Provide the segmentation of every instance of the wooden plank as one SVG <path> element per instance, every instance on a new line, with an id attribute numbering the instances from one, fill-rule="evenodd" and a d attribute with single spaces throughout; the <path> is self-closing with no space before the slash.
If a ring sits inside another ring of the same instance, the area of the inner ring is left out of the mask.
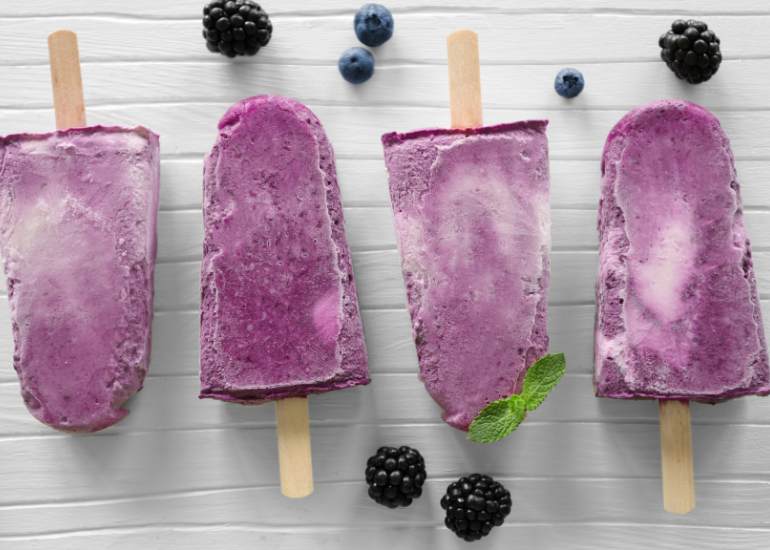
<path id="1" fill-rule="evenodd" d="M 27 533 L 49 534 L 112 529 L 126 529 L 159 524 L 186 525 L 205 524 L 269 526 L 273 529 L 304 528 L 349 528 L 351 508 L 356 509 L 356 524 L 359 529 L 380 526 L 402 529 L 434 528 L 444 530 L 437 501 L 450 480 L 427 480 L 424 494 L 407 512 L 389 516 L 366 496 L 365 483 L 362 479 L 350 482 L 318 485 L 317 496 L 309 497 L 300 508 L 294 502 L 281 497 L 277 487 L 248 487 L 200 493 L 194 492 L 80 503 L 52 504 L 47 507 L 52 519 L 41 527 L 39 523 L 40 510 L 27 506 L 3 509 L 4 522 L 0 526 L 0 541 Z M 515 513 L 507 519 L 504 529 L 495 529 L 487 542 L 499 545 L 523 525 L 546 522 L 556 524 L 629 522 L 644 517 L 663 526 L 695 526 L 700 524 L 754 527 L 764 521 L 763 511 L 770 505 L 770 493 L 767 482 L 732 483 L 721 481 L 697 481 L 699 507 L 705 510 L 699 517 L 673 518 L 651 503 L 660 501 L 660 481 L 655 479 L 581 479 L 563 478 L 525 479 L 505 477 L 497 479 L 511 491 Z M 345 503 L 339 506 L 328 506 L 328 502 Z"/>
<path id="2" fill-rule="evenodd" d="M 118 432 L 112 429 L 85 437 L 62 435 L 40 437 L 0 438 L 0 452 L 5 459 L 0 464 L 0 506 L 122 498 L 180 492 L 276 485 L 278 480 L 276 432 L 272 426 L 264 428 L 199 429 L 178 431 L 148 430 L 140 432 Z M 659 429 L 656 423 L 541 423 L 525 421 L 512 436 L 493 444 L 475 444 L 465 440 L 465 434 L 441 423 L 428 425 L 398 424 L 315 426 L 313 430 L 314 469 L 317 484 L 358 480 L 367 458 L 382 444 L 408 445 L 421 449 L 433 478 L 450 478 L 478 470 L 493 476 L 548 477 L 559 471 L 590 478 L 626 477 L 660 479 Z M 766 457 L 770 449 L 770 426 L 694 425 L 693 432 L 696 479 L 741 479 L 770 482 L 770 469 Z M 362 399 L 348 410 L 351 418 L 373 406 L 387 407 L 389 403 L 375 403 Z M 239 413 L 239 407 L 220 402 L 222 418 Z M 317 401 L 329 396 L 310 396 L 311 411 Z"/>
<path id="3" fill-rule="evenodd" d="M 481 62 L 505 64 L 567 64 L 601 62 L 659 61 L 657 38 L 671 26 L 673 15 L 656 13 L 633 15 L 613 13 L 497 13 L 491 25 L 488 14 L 465 12 L 404 13 L 398 16 L 394 38 L 377 50 L 377 63 L 402 63 L 419 59 L 420 63 L 446 64 L 445 37 L 453 30 L 461 28 L 476 29 L 479 33 Z M 246 64 L 333 64 L 345 49 L 357 43 L 352 31 L 352 11 L 342 15 L 272 16 L 274 31 L 269 45 L 252 58 L 230 63 L 208 51 L 201 35 L 200 4 L 196 4 L 194 11 L 188 8 L 179 12 L 194 19 L 113 18 L 100 16 L 86 16 L 0 19 L 0 33 L 15 37 L 4 48 L 3 65 L 47 64 L 46 48 L 41 46 L 41 38 L 62 27 L 78 33 L 82 62 L 115 61 L 203 61 L 237 65 Z M 709 16 L 709 23 L 724 43 L 730 45 L 729 57 L 733 59 L 767 57 L 769 52 L 763 33 L 770 23 L 770 15 L 766 11 L 748 16 L 718 15 Z M 651 40 L 625 40 L 622 48 L 598 48 L 587 36 L 599 37 L 618 36 L 651 37 Z M 109 25 L 109 40 L 104 39 L 105 25 Z M 376 73 L 370 84 L 375 84 L 379 78 Z"/>
<path id="4" fill-rule="evenodd" d="M 209 151 L 214 141 L 217 121 L 231 104 L 188 104 L 104 106 L 89 108 L 89 123 L 107 125 L 146 125 L 161 135 L 161 155 L 202 155 Z M 390 107 L 374 108 L 355 106 L 316 106 L 308 105 L 320 119 L 334 147 L 337 158 L 382 158 L 381 135 L 388 131 L 403 131 L 424 127 L 448 126 L 448 109 Z M 489 110 L 484 123 L 493 124 L 536 117 L 550 119 L 548 131 L 550 159 L 583 160 L 599 160 L 608 132 L 627 111 L 543 110 L 537 112 L 514 110 Z M 770 111 L 716 111 L 738 159 L 770 160 L 770 135 L 765 130 L 770 124 Z M 53 111 L 48 109 L 24 110 L 0 110 L 0 126 L 4 133 L 50 131 L 53 127 Z"/>
<path id="5" fill-rule="evenodd" d="M 669 13 L 674 16 L 681 17 L 710 15 L 716 13 L 731 15 L 770 13 L 766 4 L 759 0 L 744 0 L 728 7 L 718 0 L 680 0 L 673 9 L 671 3 L 663 0 L 647 0 L 641 6 L 629 6 L 628 1 L 618 0 L 525 0 L 510 4 L 502 4 L 494 0 L 474 0 L 473 12 L 494 14 L 505 13 L 517 14 L 521 13 L 558 11 L 564 13 L 598 13 L 612 11 L 631 15 L 649 13 L 656 14 Z M 190 9 L 190 4 L 185 0 L 173 0 L 161 3 L 150 0 L 135 0 L 123 3 L 105 3 L 95 12 L 92 6 L 75 4 L 64 6 L 57 0 L 40 0 L 32 6 L 24 3 L 15 3 L 8 6 L 2 15 L 6 17 L 38 17 L 42 14 L 49 16 L 91 15 L 95 14 L 126 15 L 143 18 L 197 18 L 199 11 Z M 358 6 L 339 6 L 324 0 L 283 0 L 265 7 L 271 15 L 332 14 L 345 14 L 352 17 Z M 411 12 L 468 11 L 468 4 L 459 0 L 390 0 L 387 6 L 397 16 Z"/>
<path id="6" fill-rule="evenodd" d="M 233 103 L 256 94 L 284 94 L 291 89 L 293 98 L 307 104 L 389 106 L 426 106 L 449 109 L 447 69 L 442 65 L 378 65 L 372 81 L 364 86 L 347 85 L 342 79 L 335 64 L 328 61 L 318 66 L 296 65 L 263 65 L 257 70 L 239 66 L 239 78 L 223 87 L 234 69 L 229 63 L 197 62 L 88 63 L 83 66 L 86 99 L 89 106 L 146 103 L 164 103 L 198 101 Z M 720 67 L 720 75 L 705 86 L 688 86 L 678 81 L 660 60 L 631 63 L 582 63 L 578 65 L 586 80 L 586 90 L 576 98 L 568 101 L 554 93 L 553 82 L 560 67 L 551 65 L 484 65 L 481 72 L 484 109 L 631 109 L 643 103 L 662 98 L 679 98 L 693 101 L 711 110 L 770 109 L 770 96 L 756 93 L 756 89 L 770 86 L 770 59 L 727 60 Z M 0 108 L 42 108 L 51 106 L 48 67 L 31 65 L 19 65 L 4 68 L 5 76 L 19 83 L 0 96 Z M 734 87 L 730 82 L 752 82 L 752 86 Z M 644 86 L 625 86 L 632 81 L 644 82 Z M 399 93 L 407 86 L 410 94 Z"/>
<path id="7" fill-rule="evenodd" d="M 302 550 L 316 546 L 324 548 L 366 548 L 370 550 L 388 550 L 394 547 L 439 548 L 450 550 L 468 549 L 467 543 L 442 526 L 434 524 L 418 527 L 403 527 L 399 524 L 359 528 L 289 527 L 281 528 L 263 526 L 252 521 L 237 524 L 206 522 L 167 524 L 156 523 L 125 529 L 104 529 L 82 532 L 67 532 L 48 537 L 26 536 L 1 539 L 13 544 L 14 550 L 49 550 L 54 540 L 57 550 L 82 550 L 86 544 L 99 549 L 117 545 L 129 548 L 149 548 L 167 550 L 187 550 L 194 548 L 250 547 L 258 540 L 260 547 L 287 550 Z M 562 524 L 540 521 L 530 524 L 521 524 L 510 519 L 501 527 L 496 529 L 485 541 L 485 548 L 502 550 L 517 546 L 558 550 L 592 550 L 596 548 L 621 548 L 625 550 L 674 549 L 692 547 L 705 548 L 739 548 L 743 550 L 766 550 L 769 533 L 763 525 L 751 529 L 717 525 L 706 525 L 699 527 L 623 522 L 566 523 Z M 349 514 L 360 514 L 360 509 L 348 506 Z"/>

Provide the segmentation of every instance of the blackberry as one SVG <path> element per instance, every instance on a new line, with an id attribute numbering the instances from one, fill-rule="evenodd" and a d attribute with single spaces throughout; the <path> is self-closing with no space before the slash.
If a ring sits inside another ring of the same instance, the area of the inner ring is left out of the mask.
<path id="1" fill-rule="evenodd" d="M 247 55 L 252 56 L 269 43 L 273 28 L 268 16 L 257 3 L 250 0 L 213 0 L 203 8 L 203 36 L 209 51 L 233 58 L 239 55 Z"/>
<path id="2" fill-rule="evenodd" d="M 399 507 L 407 507 L 412 504 L 413 500 L 422 496 L 422 487 L 427 477 L 424 459 L 418 451 L 407 446 L 397 447 L 380 447 L 375 455 L 369 458 L 365 472 L 366 481 L 369 486 L 368 495 L 378 503 L 392 509 Z"/>
<path id="3" fill-rule="evenodd" d="M 345 80 L 353 84 L 360 84 L 365 82 L 370 79 L 374 72 L 375 62 L 373 55 L 368 50 L 358 47 L 352 47 L 345 51 L 341 56 L 338 62 L 338 69 Z"/>
<path id="4" fill-rule="evenodd" d="M 446 494 L 442 497 L 441 506 L 446 512 L 445 525 L 459 537 L 469 542 L 479 540 L 490 533 L 494 526 L 502 525 L 506 516 L 510 515 L 512 502 L 509 491 L 489 476 L 476 474 L 467 477 L 463 477 L 448 486 Z"/>
<path id="5" fill-rule="evenodd" d="M 659 38 L 659 45 L 661 49 L 661 57 L 678 78 L 685 80 L 693 85 L 710 80 L 713 75 L 717 73 L 722 60 L 722 56 L 720 48 L 720 40 L 713 31 L 708 29 L 707 23 L 693 20 L 677 20 L 672 23 L 671 29 Z"/>

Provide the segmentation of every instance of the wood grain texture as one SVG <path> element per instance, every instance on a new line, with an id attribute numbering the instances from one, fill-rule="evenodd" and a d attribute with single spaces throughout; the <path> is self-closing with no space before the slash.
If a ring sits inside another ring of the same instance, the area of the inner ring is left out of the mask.
<path id="1" fill-rule="evenodd" d="M 51 79 L 56 120 L 56 128 L 60 130 L 87 126 L 77 41 L 77 35 L 71 31 L 60 30 L 51 34 L 48 38 Z"/>
<path id="2" fill-rule="evenodd" d="M 232 62 L 207 52 L 200 37 L 200 4 L 186 0 L 113 2 L 7 2 L 1 14 L 3 80 L 0 96 L 0 134 L 54 130 L 46 36 L 64 27 L 78 32 L 85 98 L 91 124 L 144 124 L 161 134 L 161 194 L 152 363 L 143 389 L 126 403 L 131 413 L 121 424 L 83 438 L 60 434 L 35 421 L 24 407 L 12 363 L 13 349 L 5 289 L 0 292 L 0 548 L 49 550 L 259 548 L 468 548 L 444 527 L 438 500 L 449 482 L 475 470 L 499 477 L 512 492 L 515 513 L 484 542 L 488 548 L 597 549 L 767 548 L 770 537 L 770 399 L 742 398 L 715 406 L 691 404 L 697 508 L 681 518 L 663 511 L 657 402 L 595 399 L 592 384 L 594 289 L 598 259 L 596 225 L 602 147 L 610 129 L 631 107 L 660 98 L 689 99 L 713 111 L 724 126 L 734 151 L 765 320 L 770 318 L 770 104 L 770 50 L 765 37 L 770 18 L 770 4 L 762 0 L 722 1 L 502 0 L 390 0 L 396 22 L 393 40 L 373 51 L 378 66 L 372 80 L 358 87 L 341 80 L 335 65 L 341 51 L 357 43 L 351 20 L 358 5 L 332 0 L 262 1 L 276 28 L 271 44 L 253 58 Z M 460 27 L 478 32 L 486 124 L 533 118 L 549 118 L 553 250 L 549 316 L 550 350 L 566 352 L 568 369 L 563 381 L 510 438 L 492 445 L 472 444 L 440 421 L 440 412 L 417 377 L 417 363 L 397 251 L 380 138 L 384 132 L 450 124 L 445 37 Z M 315 493 L 299 502 L 281 497 L 274 407 L 244 407 L 198 398 L 202 157 L 214 144 L 217 120 L 232 103 L 260 92 L 287 95 L 307 104 L 321 119 L 334 147 L 373 384 L 309 398 L 315 473 Z M 362 476 L 366 459 L 382 444 L 413 445 L 426 456 L 429 476 L 424 496 L 407 511 L 387 511 L 369 501 Z M 702 19 L 721 37 L 726 62 L 708 85 L 689 86 L 675 79 L 658 57 L 657 38 L 678 17 Z M 584 73 L 587 87 L 577 99 L 565 100 L 553 92 L 554 75 L 568 65 Z"/>
<path id="3" fill-rule="evenodd" d="M 447 38 L 447 57 L 451 128 L 462 128 L 482 126 L 483 121 L 479 53 L 478 34 L 468 29 L 453 31 Z"/>
<path id="4" fill-rule="evenodd" d="M 611 12 L 578 13 L 508 12 L 498 9 L 498 13 L 481 13 L 469 8 L 462 10 L 443 10 L 438 8 L 424 13 L 408 11 L 398 17 L 396 37 L 375 50 L 375 61 L 379 65 L 413 63 L 446 65 L 446 35 L 459 28 L 476 29 L 479 35 L 481 64 L 540 64 L 559 65 L 603 61 L 622 62 L 659 60 L 658 38 L 670 25 L 674 18 L 667 14 L 636 14 Z M 7 55 L 0 61 L 2 65 L 28 64 L 47 64 L 47 52 L 39 39 L 65 26 L 78 33 L 82 62 L 121 61 L 182 61 L 221 62 L 221 58 L 207 51 L 201 33 L 201 12 L 191 13 L 188 5 L 180 9 L 189 19 L 167 18 L 112 17 L 97 15 L 36 18 L 0 18 L 0 32 L 15 38 L 3 46 Z M 352 30 L 352 10 L 345 13 L 275 15 L 271 17 L 275 31 L 269 45 L 254 58 L 231 63 L 233 80 L 238 80 L 237 69 L 241 64 L 272 65 L 309 65 L 334 64 L 345 49 L 358 43 Z M 770 22 L 767 8 L 757 10 L 754 1 L 755 12 L 748 15 L 711 15 L 708 19 L 724 44 L 730 45 L 728 59 L 768 58 L 763 32 Z M 605 47 L 586 37 L 650 37 L 649 41 L 623 39 L 623 47 Z"/>
<path id="5" fill-rule="evenodd" d="M 291 498 L 303 498 L 309 496 L 313 491 L 313 477 L 311 443 L 309 423 L 308 399 L 303 397 L 291 397 L 275 401 L 276 421 L 276 428 L 278 444 L 281 493 L 285 496 Z"/>
<path id="6" fill-rule="evenodd" d="M 86 100 L 89 106 L 147 103 L 183 103 L 194 99 L 211 102 L 234 103 L 245 97 L 261 93 L 282 94 L 291 89 L 292 97 L 306 104 L 389 106 L 424 106 L 449 108 L 447 67 L 443 65 L 378 65 L 370 85 L 363 87 L 350 84 L 341 79 L 335 61 L 330 59 L 322 65 L 304 65 L 262 66 L 236 72 L 231 64 L 192 62 L 109 62 L 87 63 L 82 66 Z M 709 81 L 709 88 L 692 86 L 670 77 L 668 68 L 659 61 L 577 64 L 587 82 L 587 92 L 569 101 L 553 93 L 554 80 L 561 66 L 529 64 L 512 67 L 508 65 L 481 65 L 484 109 L 581 109 L 600 110 L 609 108 L 630 109 L 642 103 L 666 97 L 680 97 L 695 101 L 709 109 L 735 110 L 737 105 L 746 110 L 769 109 L 770 105 L 768 94 L 757 93 L 757 89 L 770 85 L 770 59 L 727 59 L 719 66 L 723 79 Z M 4 75 L 20 84 L 0 95 L 0 108 L 44 108 L 50 106 L 50 90 L 45 88 L 50 78 L 48 66 L 10 66 L 3 69 Z M 622 94 L 617 94 L 617 82 L 642 81 L 645 85 L 625 88 Z M 736 81 L 752 81 L 754 86 L 731 86 Z M 400 93 L 405 86 L 409 88 L 409 94 Z M 228 86 L 221 85 L 226 78 Z"/>
<path id="7" fill-rule="evenodd" d="M 693 466 L 693 458 L 690 413 L 690 404 L 688 400 L 659 400 L 659 416 L 664 509 L 673 514 L 686 514 L 693 510 L 696 505 Z"/>
<path id="8" fill-rule="evenodd" d="M 740 0 L 727 6 L 719 0 L 681 0 L 674 6 L 667 0 L 649 0 L 643 3 L 631 4 L 624 0 L 545 0 L 534 2 L 503 3 L 498 0 L 474 0 L 472 5 L 460 0 L 392 0 L 387 5 L 397 16 L 409 12 L 441 12 L 462 10 L 493 14 L 504 13 L 520 14 L 553 12 L 564 13 L 600 13 L 610 11 L 632 15 L 636 14 L 673 15 L 681 17 L 718 14 L 741 15 L 770 14 L 770 8 L 759 0 Z M 5 17 L 27 17 L 107 14 L 126 17 L 153 18 L 197 19 L 200 14 L 191 12 L 188 0 L 173 0 L 160 3 L 153 0 L 134 0 L 129 3 L 104 2 L 96 10 L 93 4 L 74 3 L 63 7 L 59 0 L 40 0 L 33 5 L 15 2 L 2 12 Z M 313 14 L 343 14 L 352 16 L 359 6 L 336 3 L 325 0 L 283 0 L 279 3 L 262 6 L 273 16 L 278 14 L 290 16 Z"/>

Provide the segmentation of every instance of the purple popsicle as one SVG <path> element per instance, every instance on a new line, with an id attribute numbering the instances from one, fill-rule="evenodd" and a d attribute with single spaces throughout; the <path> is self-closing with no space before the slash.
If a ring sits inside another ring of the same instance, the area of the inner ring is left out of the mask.
<path id="1" fill-rule="evenodd" d="M 97 126 L 59 131 L 43 135 L 23 134 L 0 138 L 0 246 L 5 267 L 15 346 L 14 361 L 26 406 L 38 420 L 61 431 L 79 433 L 98 431 L 115 423 L 130 413 L 120 405 L 141 388 L 149 364 L 159 182 L 159 144 L 157 135 L 144 128 L 104 127 Z"/>
<path id="2" fill-rule="evenodd" d="M 397 236 L 422 381 L 430 395 L 444 410 L 442 418 L 454 428 L 467 431 L 472 421 L 487 404 L 520 392 L 526 370 L 547 352 L 547 296 L 549 280 L 550 218 L 548 145 L 545 133 L 547 121 L 527 121 L 486 127 L 420 130 L 404 134 L 390 133 L 382 137 Z"/>
<path id="3" fill-rule="evenodd" d="M 219 136 L 204 165 L 204 257 L 202 266 L 201 343 L 201 396 L 249 405 L 368 384 L 368 366 L 349 249 L 345 237 L 341 203 L 332 148 L 317 117 L 307 108 L 288 98 L 266 95 L 243 100 L 229 109 L 219 123 Z"/>
<path id="4" fill-rule="evenodd" d="M 630 112 L 613 128 L 605 145 L 599 223 L 600 255 L 595 336 L 595 390 L 599 397 L 646 399 L 689 399 L 712 403 L 748 394 L 767 395 L 770 391 L 768 357 L 748 236 L 744 229 L 740 194 L 730 145 L 717 119 L 704 108 L 685 101 L 666 100 L 646 104 Z"/>

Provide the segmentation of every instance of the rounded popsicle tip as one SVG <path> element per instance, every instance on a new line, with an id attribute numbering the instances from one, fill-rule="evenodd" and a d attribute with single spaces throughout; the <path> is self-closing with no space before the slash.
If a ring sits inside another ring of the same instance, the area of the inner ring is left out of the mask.
<path id="1" fill-rule="evenodd" d="M 54 32 L 49 35 L 48 38 L 49 45 L 58 41 L 63 40 L 73 40 L 77 41 L 77 37 L 76 32 L 64 29 L 62 29 Z"/>
<path id="2" fill-rule="evenodd" d="M 630 111 L 612 128 L 605 143 L 602 162 L 602 172 L 605 167 L 605 159 L 612 143 L 616 138 L 624 136 L 634 131 L 644 130 L 656 125 L 676 123 L 691 120 L 711 127 L 713 131 L 718 132 L 726 143 L 728 142 L 726 137 L 717 118 L 705 108 L 689 101 L 676 99 L 665 99 L 646 103 Z"/>
<path id="3" fill-rule="evenodd" d="M 478 41 L 478 34 L 472 30 L 466 29 L 460 29 L 450 33 L 447 37 L 447 43 L 453 42 L 459 40 L 474 40 Z"/>
<path id="4" fill-rule="evenodd" d="M 43 404 L 27 392 L 21 391 L 25 404 L 30 413 L 40 422 L 52 428 L 65 433 L 78 434 L 84 434 L 93 433 L 113 426 L 129 415 L 130 411 L 108 403 L 96 404 L 91 403 L 85 404 L 78 410 L 74 411 L 70 403 L 62 404 L 55 402 Z"/>

